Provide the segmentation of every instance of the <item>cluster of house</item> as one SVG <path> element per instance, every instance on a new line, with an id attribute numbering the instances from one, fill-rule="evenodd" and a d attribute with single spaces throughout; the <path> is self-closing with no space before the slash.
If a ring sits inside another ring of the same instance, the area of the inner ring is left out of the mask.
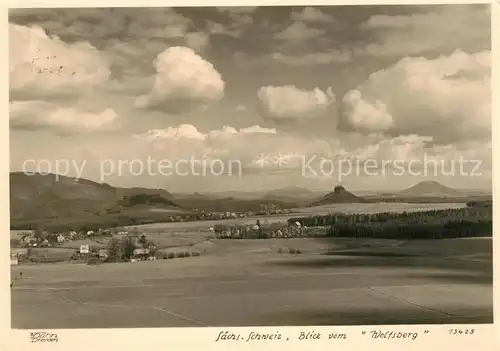
<path id="1" fill-rule="evenodd" d="M 277 215 L 285 214 L 289 214 L 293 212 L 292 210 L 288 209 L 282 209 L 276 205 L 272 204 L 270 205 L 261 205 L 261 211 L 255 212 L 251 211 L 241 212 L 211 212 L 197 211 L 197 212 L 183 215 L 171 216 L 169 219 L 170 222 L 201 221 L 202 220 L 216 220 L 227 219 L 244 218 L 256 216 Z"/>
<path id="2" fill-rule="evenodd" d="M 12 265 L 16 265 L 20 262 L 19 261 L 27 257 L 28 253 L 28 249 L 26 248 L 11 248 L 10 255 L 10 264 Z"/>
<path id="3" fill-rule="evenodd" d="M 155 260 L 156 245 L 154 243 L 150 242 L 143 244 L 140 241 L 140 236 L 133 236 L 131 237 L 134 248 L 131 258 L 131 262 L 134 262 L 144 260 Z"/>
<path id="4" fill-rule="evenodd" d="M 154 254 L 154 250 L 153 250 L 149 248 L 143 248 L 139 247 L 134 249 L 130 262 L 134 262 L 148 260 L 156 260 L 156 256 Z"/>
<path id="5" fill-rule="evenodd" d="M 81 244 L 77 252 L 79 256 L 79 258 L 84 258 L 92 256 L 100 258 L 104 258 L 104 259 L 109 257 L 109 250 L 105 248 L 96 248 L 91 246 L 93 245 L 89 244 Z"/>
<path id="6" fill-rule="evenodd" d="M 243 238 L 241 239 L 250 238 L 286 238 L 310 236 L 315 234 L 320 235 L 323 233 L 317 233 L 317 229 L 312 232 L 305 226 L 303 226 L 297 222 L 289 225 L 288 224 L 284 224 L 277 227 L 262 227 L 258 224 L 247 226 L 216 227 L 209 228 L 209 231 L 214 233 L 217 238 Z"/>
<path id="7" fill-rule="evenodd" d="M 131 256 L 131 261 L 134 262 L 144 260 L 152 260 L 156 259 L 154 255 L 156 250 L 156 246 L 152 243 L 148 243 L 145 245 L 140 242 L 140 236 L 130 236 L 134 249 Z M 77 253 L 78 258 L 83 259 L 91 257 L 95 257 L 101 259 L 108 259 L 110 252 L 108 248 L 102 248 L 96 247 L 92 244 L 81 244 Z"/>
<path id="8" fill-rule="evenodd" d="M 40 234 L 42 235 L 36 235 L 34 231 L 22 231 L 16 235 L 20 236 L 19 242 L 21 247 L 49 247 L 66 242 L 77 240 L 87 237 L 107 235 L 111 235 L 111 231 L 108 229 L 101 229 L 94 231 L 95 230 L 81 231 L 77 232 L 72 230 L 64 232 L 54 233 L 49 232 L 45 231 Z"/>

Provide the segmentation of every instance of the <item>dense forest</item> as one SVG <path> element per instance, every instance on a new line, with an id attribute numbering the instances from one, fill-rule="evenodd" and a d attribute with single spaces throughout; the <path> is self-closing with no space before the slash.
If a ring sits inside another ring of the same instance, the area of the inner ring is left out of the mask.
<path id="1" fill-rule="evenodd" d="M 332 214 L 324 216 L 315 216 L 289 219 L 289 224 L 298 223 L 302 226 L 312 227 L 321 226 L 329 227 L 326 236 L 341 237 L 385 238 L 392 239 L 396 238 L 403 239 L 433 239 L 467 237 L 492 237 L 492 203 L 477 202 L 479 203 L 469 203 L 467 208 L 426 211 L 420 212 L 387 213 L 365 214 Z"/>

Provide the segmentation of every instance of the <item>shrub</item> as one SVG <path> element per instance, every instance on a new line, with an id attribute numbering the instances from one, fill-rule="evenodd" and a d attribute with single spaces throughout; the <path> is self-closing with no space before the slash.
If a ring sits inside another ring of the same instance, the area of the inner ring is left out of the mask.
<path id="1" fill-rule="evenodd" d="M 296 254 L 300 254 L 303 252 L 299 249 L 296 249 L 295 252 Z"/>
<path id="2" fill-rule="evenodd" d="M 189 252 L 184 252 L 184 257 L 190 257 L 191 255 L 191 253 Z"/>
<path id="3" fill-rule="evenodd" d="M 289 253 L 291 254 L 295 254 L 296 253 L 296 249 L 294 248 L 289 248 Z"/>
<path id="4" fill-rule="evenodd" d="M 171 259 L 175 258 L 175 254 L 173 252 L 169 252 L 167 255 L 168 260 L 169 259 Z"/>
<path id="5" fill-rule="evenodd" d="M 183 252 L 177 252 L 176 255 L 177 258 L 181 258 L 185 257 L 185 253 Z"/>
<path id="6" fill-rule="evenodd" d="M 278 251 L 279 254 L 282 254 L 283 252 L 282 248 L 279 248 Z"/>
<path id="7" fill-rule="evenodd" d="M 168 258 L 168 256 L 166 255 L 164 255 L 163 254 L 162 259 L 164 259 L 164 260 Z"/>
<path id="8" fill-rule="evenodd" d="M 193 256 L 195 257 L 200 256 L 200 253 L 198 252 L 193 252 L 192 255 Z"/>

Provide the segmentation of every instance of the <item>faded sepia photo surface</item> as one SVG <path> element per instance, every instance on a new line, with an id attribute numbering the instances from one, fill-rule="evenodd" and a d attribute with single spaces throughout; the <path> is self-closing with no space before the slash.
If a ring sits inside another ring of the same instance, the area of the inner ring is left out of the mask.
<path id="1" fill-rule="evenodd" d="M 10 272 L 11 322 L 13 329 L 117 328 L 455 324 L 467 325 L 493 323 L 491 30 L 490 5 L 334 6 L 10 9 L 9 14 Z"/>

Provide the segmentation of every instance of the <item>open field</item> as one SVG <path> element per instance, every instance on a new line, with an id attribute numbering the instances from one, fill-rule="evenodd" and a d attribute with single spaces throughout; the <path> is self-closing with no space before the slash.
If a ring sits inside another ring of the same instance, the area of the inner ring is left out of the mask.
<path id="1" fill-rule="evenodd" d="M 409 241 L 362 239 L 297 239 L 241 240 L 214 240 L 201 242 L 192 246 L 205 253 L 198 257 L 131 263 L 104 264 L 97 266 L 78 264 L 56 264 L 12 267 L 12 328 L 50 328 L 175 327 L 200 326 L 400 324 L 409 323 L 489 323 L 493 321 L 492 290 L 492 239 L 456 239 L 425 241 Z M 303 254 L 293 255 L 288 253 L 287 248 L 299 248 Z"/>
<path id="2" fill-rule="evenodd" d="M 138 226 L 129 226 L 126 228 L 131 228 L 136 227 L 142 230 L 153 232 L 157 230 L 184 230 L 201 229 L 206 231 L 210 227 L 218 224 L 229 225 L 250 225 L 255 224 L 258 218 L 262 224 L 280 223 L 286 223 L 289 218 L 313 215 L 326 215 L 333 212 L 350 213 L 369 213 L 392 212 L 414 212 L 466 207 L 466 203 L 441 203 L 423 204 L 401 203 L 378 203 L 358 204 L 341 204 L 325 205 L 307 208 L 301 208 L 295 209 L 293 213 L 283 215 L 261 216 L 231 219 L 182 222 L 158 223 L 147 224 Z"/>

